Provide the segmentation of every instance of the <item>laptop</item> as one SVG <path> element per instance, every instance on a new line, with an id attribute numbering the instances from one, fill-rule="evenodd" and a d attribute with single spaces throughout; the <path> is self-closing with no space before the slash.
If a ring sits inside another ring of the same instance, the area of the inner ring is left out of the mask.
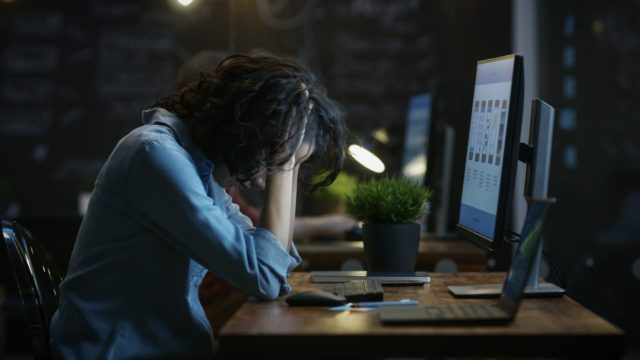
<path id="1" fill-rule="evenodd" d="M 504 283 L 499 301 L 491 303 L 461 303 L 433 305 L 423 305 L 412 307 L 398 307 L 380 308 L 379 317 L 384 324 L 407 324 L 418 323 L 454 325 L 459 324 L 503 324 L 513 322 L 532 268 L 542 236 L 543 223 L 549 208 L 554 199 L 530 199 L 529 206 L 520 242 L 516 250 L 516 254 Z"/>
<path id="2" fill-rule="evenodd" d="M 409 272 L 378 272 L 356 271 L 311 271 L 310 276 L 310 281 L 313 283 L 331 283 L 344 282 L 358 280 L 377 280 L 384 285 L 419 285 L 431 282 L 428 272 L 423 271 Z"/>

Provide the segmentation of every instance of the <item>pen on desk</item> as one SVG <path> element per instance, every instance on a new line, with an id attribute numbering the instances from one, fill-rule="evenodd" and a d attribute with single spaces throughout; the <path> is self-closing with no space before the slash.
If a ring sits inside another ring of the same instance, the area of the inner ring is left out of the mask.
<path id="1" fill-rule="evenodd" d="M 350 307 L 376 307 L 397 306 L 413 306 L 418 305 L 418 301 L 409 299 L 403 299 L 396 301 L 380 301 L 362 302 L 352 303 Z"/>

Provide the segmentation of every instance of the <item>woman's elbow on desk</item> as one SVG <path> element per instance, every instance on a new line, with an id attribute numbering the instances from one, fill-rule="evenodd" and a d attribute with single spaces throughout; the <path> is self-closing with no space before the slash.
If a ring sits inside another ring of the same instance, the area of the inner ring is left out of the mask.
<path id="1" fill-rule="evenodd" d="M 283 284 L 283 280 L 278 279 L 277 277 L 271 274 L 261 274 L 257 282 L 256 291 L 253 293 L 251 295 L 261 300 L 270 301 L 277 300 L 279 296 L 283 293 L 283 288 L 285 284 Z"/>
<path id="2" fill-rule="evenodd" d="M 278 299 L 279 297 L 279 292 L 274 292 L 268 291 L 270 292 L 260 292 L 254 295 L 254 297 L 258 298 L 259 300 L 266 301 L 274 301 Z"/>
<path id="3" fill-rule="evenodd" d="M 289 292 L 289 288 L 286 277 L 283 277 L 278 274 L 274 273 L 270 267 L 265 265 L 260 265 L 254 273 L 250 275 L 252 277 L 245 283 L 246 285 L 244 291 L 249 295 L 264 301 L 270 301 L 277 300 L 279 296 Z"/>

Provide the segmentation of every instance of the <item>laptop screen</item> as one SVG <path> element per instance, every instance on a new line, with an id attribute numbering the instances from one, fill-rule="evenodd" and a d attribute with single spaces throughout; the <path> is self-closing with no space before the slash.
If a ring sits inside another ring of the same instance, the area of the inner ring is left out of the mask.
<path id="1" fill-rule="evenodd" d="M 500 307 L 510 312 L 515 312 L 519 302 L 523 294 L 534 262 L 536 258 L 539 246 L 541 241 L 543 229 L 543 224 L 549 208 L 556 199 L 528 199 L 528 211 L 518 247 L 510 269 L 505 281 L 499 303 Z"/>

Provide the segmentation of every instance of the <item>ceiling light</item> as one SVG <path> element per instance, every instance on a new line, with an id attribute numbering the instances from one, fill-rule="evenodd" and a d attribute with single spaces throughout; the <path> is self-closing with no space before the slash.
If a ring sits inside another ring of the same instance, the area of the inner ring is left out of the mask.
<path id="1" fill-rule="evenodd" d="M 177 2 L 181 5 L 186 7 L 187 6 L 191 5 L 193 2 L 193 0 L 177 0 Z"/>

